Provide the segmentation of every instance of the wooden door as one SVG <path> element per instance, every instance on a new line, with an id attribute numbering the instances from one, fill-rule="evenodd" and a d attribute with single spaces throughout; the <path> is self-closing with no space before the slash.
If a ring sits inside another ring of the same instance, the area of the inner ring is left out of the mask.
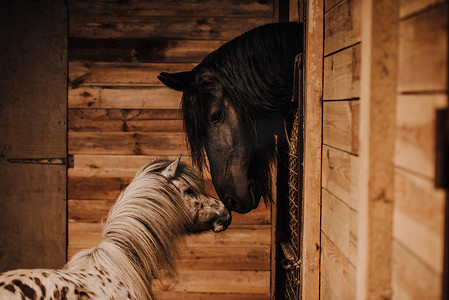
<path id="1" fill-rule="evenodd" d="M 67 67 L 66 53 L 67 35 L 67 4 L 59 0 L 43 1 L 19 1 L 11 0 L 0 3 L 0 92 L 0 271 L 17 268 L 60 267 L 66 262 L 66 155 Z"/>

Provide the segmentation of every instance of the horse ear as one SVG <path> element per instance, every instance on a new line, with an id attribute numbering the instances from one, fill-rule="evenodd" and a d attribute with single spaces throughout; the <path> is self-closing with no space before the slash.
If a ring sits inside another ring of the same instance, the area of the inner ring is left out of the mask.
<path id="1" fill-rule="evenodd" d="M 173 178 L 175 175 L 182 155 L 180 155 L 180 156 L 164 169 L 161 173 L 163 176 L 169 179 Z"/>
<path id="2" fill-rule="evenodd" d="M 196 80 L 195 81 L 195 76 L 193 71 L 186 71 L 188 72 L 170 73 L 162 72 L 158 77 L 159 80 L 164 84 L 170 88 L 179 91 L 183 91 L 195 84 Z"/>

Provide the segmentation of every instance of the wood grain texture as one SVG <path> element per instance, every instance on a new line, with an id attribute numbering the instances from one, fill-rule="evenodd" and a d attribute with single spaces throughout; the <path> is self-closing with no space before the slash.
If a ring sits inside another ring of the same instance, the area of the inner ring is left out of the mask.
<path id="1" fill-rule="evenodd" d="M 324 54 L 325 56 L 361 41 L 361 0 L 344 0 L 339 3 L 331 10 L 325 14 L 324 27 Z"/>
<path id="2" fill-rule="evenodd" d="M 125 88 L 97 87 L 80 87 L 82 88 L 69 89 L 68 102 L 69 108 L 109 108 L 132 109 L 180 109 L 181 93 L 170 89 L 166 87 L 148 87 L 139 89 L 130 87 Z"/>
<path id="3" fill-rule="evenodd" d="M 394 241 L 393 245 L 392 286 L 394 293 L 394 299 L 403 299 L 412 300 L 425 299 L 434 300 L 441 299 L 442 281 L 442 277 L 422 263 L 421 260 L 412 254 L 400 243 Z"/>
<path id="4" fill-rule="evenodd" d="M 359 151 L 359 101 L 335 101 L 327 102 L 327 101 L 323 103 L 323 143 L 332 147 L 346 151 L 357 155 Z"/>
<path id="5" fill-rule="evenodd" d="M 357 44 L 351 47 L 331 55 L 324 59 L 324 71 L 323 94 L 323 100 L 333 100 L 352 99 L 360 97 L 360 44 Z"/>
<path id="6" fill-rule="evenodd" d="M 398 88 L 399 92 L 445 91 L 447 88 L 447 75 L 448 71 L 447 67 L 448 49 L 447 14 L 447 4 L 438 6 L 423 13 L 403 21 L 400 23 Z"/>
<path id="7" fill-rule="evenodd" d="M 396 120 L 396 139 L 394 160 L 395 165 L 423 175 L 429 178 L 434 178 L 435 174 L 435 139 L 436 109 L 446 107 L 447 105 L 447 96 L 443 94 L 436 94 L 434 95 L 399 95 L 397 99 Z"/>
<path id="8" fill-rule="evenodd" d="M 415 13 L 420 13 L 418 12 L 424 11 L 433 6 L 439 5 L 445 2 L 445 0 L 401 0 L 400 3 L 400 17 L 403 18 L 407 17 Z"/>
<path id="9" fill-rule="evenodd" d="M 331 194 L 327 191 L 323 189 L 322 192 L 322 231 L 327 237 L 342 253 L 353 265 L 356 265 L 357 257 L 357 212 L 352 209 L 343 202 Z"/>
<path id="10" fill-rule="evenodd" d="M 322 186 L 328 191 L 344 202 L 353 209 L 357 211 L 358 207 L 359 191 L 359 158 L 356 156 L 324 145 L 323 148 L 322 171 Z"/>
<path id="11" fill-rule="evenodd" d="M 445 195 L 444 191 L 435 189 L 433 181 L 410 173 L 399 169 L 395 170 L 395 200 L 394 223 L 394 237 L 398 241 L 412 253 L 416 256 L 430 268 L 441 275 L 443 263 L 444 233 L 444 219 Z"/>
<path id="12" fill-rule="evenodd" d="M 119 16 L 127 18 L 138 16 L 145 17 L 163 16 L 164 17 L 185 16 L 189 17 L 193 16 L 212 17 L 233 16 L 237 18 L 258 17 L 272 17 L 273 9 L 273 2 L 269 1 L 257 1 L 253 0 L 233 1 L 228 1 L 212 0 L 204 1 L 192 0 L 182 1 L 182 5 L 179 5 L 179 1 L 174 0 L 164 1 L 150 0 L 140 1 L 134 0 L 123 2 L 104 0 L 99 1 L 79 0 L 71 1 L 70 14 L 82 16 L 85 18 L 101 15 L 112 16 Z"/>
<path id="13" fill-rule="evenodd" d="M 323 299 L 343 299 L 347 300 L 356 299 L 355 291 L 356 289 L 356 269 L 336 246 L 328 238 L 325 234 L 322 234 L 321 239 L 322 244 L 321 261 L 321 290 L 320 297 Z"/>
<path id="14" fill-rule="evenodd" d="M 191 70 L 196 64 L 190 63 L 136 63 L 114 62 L 91 62 L 71 61 L 69 64 L 69 81 L 72 88 L 82 85 L 107 86 L 147 86 L 151 85 L 164 86 L 156 77 L 162 72 L 178 72 Z"/>
<path id="15" fill-rule="evenodd" d="M 168 63 L 198 63 L 209 53 L 221 46 L 226 41 L 212 40 L 192 40 L 164 39 L 147 37 L 143 39 L 133 39 L 127 38 L 115 39 L 73 38 L 69 39 L 69 61 L 83 61 L 120 62 Z"/>
<path id="16" fill-rule="evenodd" d="M 155 16 L 149 17 L 136 15 L 128 18 L 115 15 L 95 15 L 91 18 L 83 16 L 78 15 L 71 15 L 69 26 L 69 37 L 74 38 L 118 39 L 124 38 L 131 39 L 143 39 L 147 38 L 197 40 L 220 40 L 227 41 L 246 32 L 254 28 L 270 22 L 273 18 L 269 17 L 265 18 L 261 17 L 243 18 L 236 22 L 235 18 L 231 17 L 220 17 L 208 16 L 202 17 L 193 15 L 185 17 L 181 16 L 173 16 L 168 23 L 166 16 Z"/>

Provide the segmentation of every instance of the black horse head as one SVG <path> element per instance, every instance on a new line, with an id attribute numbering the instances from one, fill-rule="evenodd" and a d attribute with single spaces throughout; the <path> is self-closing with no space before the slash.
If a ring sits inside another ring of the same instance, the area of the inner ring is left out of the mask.
<path id="1" fill-rule="evenodd" d="M 271 201 L 270 167 L 275 155 L 275 134 L 285 139 L 284 119 L 291 107 L 294 61 L 296 55 L 302 51 L 302 30 L 299 23 L 278 23 L 261 26 L 234 39 L 208 55 L 200 64 L 190 71 L 170 74 L 161 72 L 159 79 L 170 88 L 183 92 L 182 101 L 182 108 L 187 138 L 193 161 L 200 169 L 205 166 L 207 156 L 214 186 L 220 199 L 229 209 L 242 213 L 247 212 L 257 207 L 262 196 L 266 202 Z"/>

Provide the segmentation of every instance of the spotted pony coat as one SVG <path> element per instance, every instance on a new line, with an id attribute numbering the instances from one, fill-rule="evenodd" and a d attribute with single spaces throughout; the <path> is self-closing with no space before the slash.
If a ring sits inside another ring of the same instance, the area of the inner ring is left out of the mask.
<path id="1" fill-rule="evenodd" d="M 122 299 L 131 299 L 142 300 L 155 298 L 152 287 L 153 279 L 176 275 L 174 263 L 183 235 L 210 230 L 217 232 L 225 230 L 231 221 L 230 213 L 219 200 L 207 195 L 200 184 L 201 180 L 192 168 L 179 162 L 180 157 L 173 162 L 165 161 L 153 162 L 143 167 L 126 189 L 122 193 L 110 211 L 105 223 L 100 244 L 96 247 L 78 252 L 61 270 L 37 269 L 8 271 L 0 275 L 0 299 Z"/>

